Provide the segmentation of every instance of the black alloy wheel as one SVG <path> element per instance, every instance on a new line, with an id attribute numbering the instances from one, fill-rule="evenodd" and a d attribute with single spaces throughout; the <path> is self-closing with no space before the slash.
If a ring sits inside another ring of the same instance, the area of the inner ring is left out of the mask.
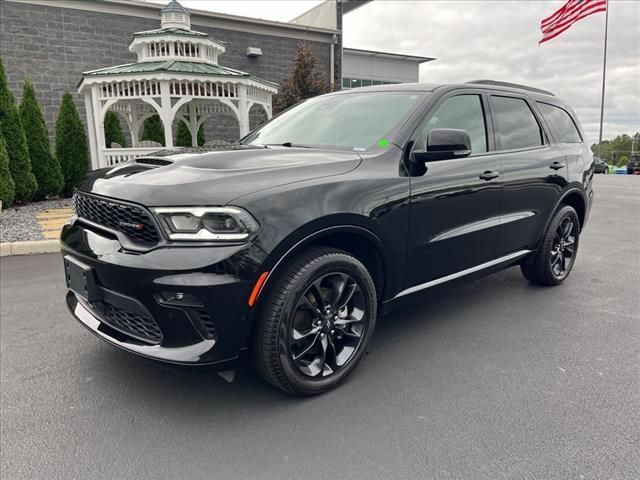
<path id="1" fill-rule="evenodd" d="M 301 373 L 310 377 L 327 376 L 335 373 L 351 359 L 362 341 L 365 325 L 365 303 L 362 290 L 355 279 L 346 273 L 334 272 L 322 276 L 312 283 L 300 297 L 296 305 L 288 335 L 288 352 L 294 364 Z"/>
<path id="2" fill-rule="evenodd" d="M 570 217 L 568 216 L 562 218 L 561 222 L 557 226 L 551 250 L 550 261 L 552 271 L 555 276 L 560 279 L 564 278 L 572 266 L 575 260 L 576 246 L 576 240 L 578 233 L 578 227 Z"/>
<path id="3" fill-rule="evenodd" d="M 554 215 L 545 233 L 540 247 L 537 252 L 523 261 L 521 268 L 523 274 L 530 282 L 542 285 L 553 286 L 562 283 L 569 275 L 575 263 L 578 250 L 580 231 L 580 224 L 575 208 L 564 204 Z"/>
<path id="4" fill-rule="evenodd" d="M 260 320 L 255 330 L 253 346 L 254 359 L 258 372 L 268 381 L 288 393 L 295 395 L 311 395 L 325 392 L 337 386 L 355 367 L 363 355 L 374 330 L 377 312 L 377 298 L 374 282 L 363 264 L 349 253 L 325 247 L 317 247 L 299 256 L 274 281 L 260 310 Z"/>

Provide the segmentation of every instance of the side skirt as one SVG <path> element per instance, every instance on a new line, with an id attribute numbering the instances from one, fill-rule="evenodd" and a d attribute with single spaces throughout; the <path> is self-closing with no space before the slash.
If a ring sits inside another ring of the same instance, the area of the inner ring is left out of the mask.
<path id="1" fill-rule="evenodd" d="M 501 257 L 497 258 L 488 262 L 442 277 L 411 287 L 400 292 L 390 300 L 394 300 L 404 296 L 438 285 L 481 271 L 503 263 L 509 262 L 525 256 L 533 251 L 531 250 L 523 250 Z"/>

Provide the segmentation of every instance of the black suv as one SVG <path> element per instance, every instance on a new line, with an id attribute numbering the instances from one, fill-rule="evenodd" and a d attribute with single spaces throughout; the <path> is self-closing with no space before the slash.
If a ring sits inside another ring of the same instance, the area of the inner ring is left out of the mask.
<path id="1" fill-rule="evenodd" d="M 109 343 L 145 357 L 185 365 L 211 365 L 230 371 L 243 350 L 249 351 L 261 376 L 290 394 L 310 395 L 327 391 L 346 378 L 364 354 L 383 306 L 395 299 L 465 276 L 484 274 L 519 264 L 529 282 L 555 286 L 567 278 L 576 259 L 579 237 L 589 214 L 592 197 L 593 159 L 572 109 L 549 92 L 500 82 L 478 81 L 459 85 L 402 84 L 356 89 L 316 97 L 293 107 L 250 133 L 235 145 L 219 150 L 151 155 L 93 173 L 74 195 L 76 216 L 64 227 L 61 238 L 68 292 L 67 303 L 74 316 L 92 332 Z"/>

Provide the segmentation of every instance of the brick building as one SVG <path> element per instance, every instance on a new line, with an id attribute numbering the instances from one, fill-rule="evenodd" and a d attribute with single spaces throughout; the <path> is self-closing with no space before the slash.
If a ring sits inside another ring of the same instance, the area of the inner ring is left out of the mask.
<path id="1" fill-rule="evenodd" d="M 0 5 L 0 56 L 4 63 L 10 87 L 19 101 L 24 78 L 29 75 L 33 80 L 51 135 L 63 93 L 68 91 L 76 95 L 76 103 L 86 124 L 84 99 L 77 94 L 77 88 L 83 72 L 104 67 L 136 62 L 136 55 L 127 49 L 134 32 L 157 29 L 163 4 L 147 3 L 136 0 L 1 0 Z M 290 73 L 294 56 L 299 45 L 304 42 L 314 50 L 318 67 L 327 81 L 333 80 L 339 87 L 341 77 L 339 48 L 341 34 L 339 30 L 236 16 L 190 9 L 192 26 L 196 29 L 224 42 L 226 50 L 219 63 L 269 81 L 279 83 Z M 207 137 L 238 138 L 237 119 L 229 117 L 221 119 L 213 125 L 206 125 Z"/>

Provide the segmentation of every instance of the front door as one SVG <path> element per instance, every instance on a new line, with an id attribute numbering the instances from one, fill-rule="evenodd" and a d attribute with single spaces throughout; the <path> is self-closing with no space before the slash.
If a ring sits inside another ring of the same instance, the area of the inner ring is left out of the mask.
<path id="1" fill-rule="evenodd" d="M 411 209 L 408 248 L 406 289 L 477 266 L 494 259 L 498 237 L 502 188 L 500 157 L 493 153 L 493 140 L 490 130 L 486 96 L 480 91 L 472 93 L 451 93 L 441 99 L 427 115 L 422 126 L 418 128 L 414 140 L 417 149 L 425 145 L 428 133 L 435 128 L 451 128 L 465 130 L 469 135 L 473 146 L 470 157 L 429 162 L 422 168 L 418 167 L 411 175 Z"/>

